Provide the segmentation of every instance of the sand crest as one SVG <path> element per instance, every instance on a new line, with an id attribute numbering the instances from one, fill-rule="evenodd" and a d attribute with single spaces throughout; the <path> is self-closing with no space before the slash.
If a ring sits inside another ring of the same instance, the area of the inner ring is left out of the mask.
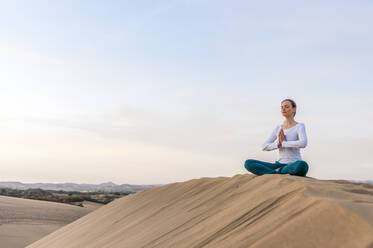
<path id="1" fill-rule="evenodd" d="M 250 174 L 239 174 L 232 177 L 203 178 L 170 184 L 155 188 L 148 189 L 117 199 L 50 234 L 29 246 L 27 248 L 103 248 L 107 247 L 114 248 L 148 248 L 152 247 L 165 248 L 221 248 L 232 247 L 236 248 L 315 247 L 373 248 L 373 185 L 360 184 L 339 180 L 322 180 L 286 175 L 269 175 L 257 176 Z"/>

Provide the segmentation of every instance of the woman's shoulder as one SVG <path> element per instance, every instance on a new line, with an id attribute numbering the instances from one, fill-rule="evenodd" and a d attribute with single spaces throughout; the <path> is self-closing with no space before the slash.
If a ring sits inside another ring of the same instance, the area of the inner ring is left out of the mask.
<path id="1" fill-rule="evenodd" d="M 298 122 L 297 126 L 297 130 L 298 129 L 304 130 L 305 128 L 305 123 L 301 122 Z"/>
<path id="2" fill-rule="evenodd" d="M 282 128 L 282 124 L 279 124 L 275 126 L 274 130 L 278 131 Z"/>

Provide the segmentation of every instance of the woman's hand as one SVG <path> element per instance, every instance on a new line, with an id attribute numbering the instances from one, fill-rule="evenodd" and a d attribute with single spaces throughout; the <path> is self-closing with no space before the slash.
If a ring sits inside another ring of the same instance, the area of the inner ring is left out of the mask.
<path id="1" fill-rule="evenodd" d="M 286 137 L 284 133 L 282 128 L 281 130 L 280 128 L 280 131 L 278 135 L 279 140 L 278 143 L 278 147 L 281 147 L 282 145 L 282 141 L 283 141 L 285 140 L 286 142 Z"/>

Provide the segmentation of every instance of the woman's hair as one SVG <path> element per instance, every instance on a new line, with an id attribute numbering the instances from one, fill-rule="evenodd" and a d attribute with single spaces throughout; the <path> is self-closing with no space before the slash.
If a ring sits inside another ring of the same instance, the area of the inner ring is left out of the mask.
<path id="1" fill-rule="evenodd" d="M 289 101 L 294 109 L 295 106 L 296 108 L 296 103 L 291 99 L 285 99 L 281 101 L 281 105 L 284 101 Z M 295 110 L 294 115 L 295 117 L 296 112 Z"/>

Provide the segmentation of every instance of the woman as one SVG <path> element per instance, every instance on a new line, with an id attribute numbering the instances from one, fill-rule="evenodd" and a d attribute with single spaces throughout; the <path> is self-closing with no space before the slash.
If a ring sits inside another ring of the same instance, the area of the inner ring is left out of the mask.
<path id="1" fill-rule="evenodd" d="M 299 123 L 294 120 L 294 117 L 296 113 L 296 103 L 290 99 L 286 99 L 281 102 L 281 113 L 286 119 L 282 125 L 277 125 L 270 136 L 262 146 L 262 150 L 267 151 L 271 151 L 279 148 L 279 160 L 274 163 L 271 163 L 253 159 L 249 159 L 245 161 L 245 168 L 249 171 L 257 175 L 270 174 L 287 174 L 301 176 L 305 176 L 308 171 L 308 164 L 301 159 L 300 148 L 305 148 L 307 145 L 307 138 L 304 123 Z"/>

